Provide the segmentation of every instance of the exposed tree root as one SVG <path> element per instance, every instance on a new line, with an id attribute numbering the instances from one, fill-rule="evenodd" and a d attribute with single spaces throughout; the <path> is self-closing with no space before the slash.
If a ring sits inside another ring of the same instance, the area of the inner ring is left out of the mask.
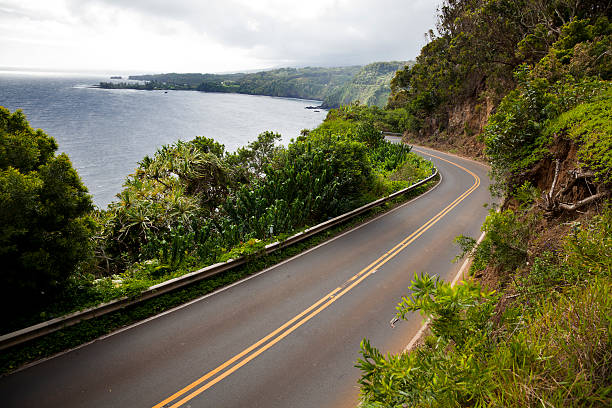
<path id="1" fill-rule="evenodd" d="M 544 194 L 544 202 L 543 209 L 548 212 L 569 211 L 574 211 L 588 204 L 603 198 L 609 196 L 610 192 L 603 184 L 594 182 L 595 174 L 590 171 L 584 171 L 580 169 L 573 169 L 567 172 L 573 177 L 569 182 L 555 193 L 560 171 L 560 160 L 555 158 L 555 171 L 553 180 L 549 192 Z M 582 181 L 585 183 L 591 195 L 581 200 L 573 202 L 561 202 L 562 198 Z M 589 185 L 596 185 L 596 191 L 594 194 L 589 187 Z"/>

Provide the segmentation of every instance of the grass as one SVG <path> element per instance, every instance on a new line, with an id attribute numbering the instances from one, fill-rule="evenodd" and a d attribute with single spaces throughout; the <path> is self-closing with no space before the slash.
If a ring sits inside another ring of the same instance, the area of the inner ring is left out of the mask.
<path id="1" fill-rule="evenodd" d="M 535 406 L 562 407 L 609 406 L 612 402 L 612 388 L 610 381 L 612 374 L 612 346 L 610 336 L 612 301 L 612 280 L 608 277 L 594 277 L 585 285 L 576 285 L 552 296 L 534 309 L 519 332 L 502 343 L 493 352 L 489 360 L 492 370 L 492 391 L 490 401 L 492 406 Z"/>

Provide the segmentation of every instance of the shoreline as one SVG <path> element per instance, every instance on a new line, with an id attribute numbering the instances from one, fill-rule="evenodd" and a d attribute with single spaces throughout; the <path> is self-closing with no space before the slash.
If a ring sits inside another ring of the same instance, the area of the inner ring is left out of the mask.
<path id="1" fill-rule="evenodd" d="M 206 91 L 190 88 L 186 89 L 158 88 L 148 89 L 128 87 L 104 87 L 95 84 L 86 86 L 84 87 L 90 89 L 113 90 L 120 90 L 143 91 L 148 92 L 155 91 L 167 93 L 170 91 L 191 91 L 212 94 L 224 94 L 237 95 L 256 96 L 280 99 L 285 99 L 318 103 L 321 105 L 313 106 L 308 106 L 303 109 L 312 110 L 328 110 L 338 108 L 336 107 L 323 107 L 323 101 L 319 100 L 292 96 L 283 96 L 263 94 L 254 93 L 232 92 L 224 92 Z"/>

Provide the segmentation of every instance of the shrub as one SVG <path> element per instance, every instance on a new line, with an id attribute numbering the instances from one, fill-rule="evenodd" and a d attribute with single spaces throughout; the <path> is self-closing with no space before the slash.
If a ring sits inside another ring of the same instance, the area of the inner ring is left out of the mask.
<path id="1" fill-rule="evenodd" d="M 48 300 L 61 289 L 80 263 L 89 258 L 91 250 L 89 240 L 94 226 L 88 214 L 92 209 L 92 203 L 85 187 L 65 154 L 55 155 L 58 143 L 42 131 L 32 129 L 21 111 L 11 112 L 0 106 L 0 230 L 1 296 L 4 302 L 13 299 L 23 306 L 32 307 Z"/>
<path id="2" fill-rule="evenodd" d="M 535 220 L 535 216 L 518 214 L 510 210 L 499 212 L 491 209 L 481 229 L 487 234 L 480 244 L 476 245 L 476 241 L 472 238 L 464 236 L 456 237 L 455 242 L 461 247 L 462 253 L 457 258 L 461 258 L 468 254 L 473 256 L 471 271 L 481 270 L 490 265 L 511 272 L 522 265 L 527 257 L 527 249 L 530 233 L 530 229 Z"/>
<path id="3" fill-rule="evenodd" d="M 504 97 L 497 110 L 490 118 L 484 132 L 485 152 L 491 161 L 492 174 L 496 182 L 495 189 L 499 192 L 511 191 L 516 187 L 515 183 L 522 181 L 519 174 L 549 154 L 549 145 L 556 135 L 567 128 L 575 142 L 584 145 L 579 155 L 594 163 L 598 160 L 605 164 L 608 159 L 606 155 L 610 142 L 606 133 L 608 129 L 610 84 L 604 81 L 586 78 L 578 81 L 571 77 L 552 84 L 545 79 L 534 76 L 533 71 L 523 65 L 514 73 L 520 85 Z M 591 155 L 596 155 L 596 159 L 589 157 L 589 151 L 596 149 Z M 585 136 L 591 130 L 596 130 L 592 136 Z"/>
<path id="4" fill-rule="evenodd" d="M 361 343 L 362 358 L 355 365 L 363 371 L 360 382 L 364 406 L 375 407 L 440 407 L 472 404 L 488 392 L 488 372 L 482 360 L 474 356 L 476 352 L 489 347 L 491 327 L 489 319 L 494 309 L 496 297 L 493 292 L 486 293 L 475 281 L 468 281 L 456 287 L 425 274 L 415 277 L 410 288 L 412 296 L 403 298 L 397 309 L 399 318 L 405 318 L 409 312 L 418 311 L 430 319 L 433 335 L 427 345 L 411 353 L 384 356 L 365 339 Z"/>
<path id="5" fill-rule="evenodd" d="M 608 184 L 612 179 L 612 85 L 606 84 L 603 90 L 599 91 L 593 102 L 581 104 L 562 114 L 548 125 L 544 132 L 545 136 L 562 135 L 568 137 L 580 146 L 577 155 L 581 163 L 595 172 L 598 180 Z"/>

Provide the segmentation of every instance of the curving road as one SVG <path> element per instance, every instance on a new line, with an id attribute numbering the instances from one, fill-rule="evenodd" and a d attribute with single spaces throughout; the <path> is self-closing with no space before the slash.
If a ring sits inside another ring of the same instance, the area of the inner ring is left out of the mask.
<path id="1" fill-rule="evenodd" d="M 428 271 L 451 281 L 460 266 L 450 262 L 459 250 L 451 241 L 460 233 L 477 237 L 487 212 L 483 204 L 490 202 L 488 168 L 478 163 L 420 147 L 413 149 L 433 161 L 443 175 L 440 184 L 428 193 L 372 221 L 257 275 L 186 305 L 120 331 L 77 349 L 0 379 L 0 394 L 3 407 L 264 407 L 355 407 L 358 399 L 357 379 L 361 373 L 353 365 L 359 357 L 359 343 L 365 337 L 385 353 L 401 351 L 420 327 L 421 319 L 417 314 L 391 328 L 389 322 L 395 314 L 395 306 L 406 291 L 415 272 Z"/>

